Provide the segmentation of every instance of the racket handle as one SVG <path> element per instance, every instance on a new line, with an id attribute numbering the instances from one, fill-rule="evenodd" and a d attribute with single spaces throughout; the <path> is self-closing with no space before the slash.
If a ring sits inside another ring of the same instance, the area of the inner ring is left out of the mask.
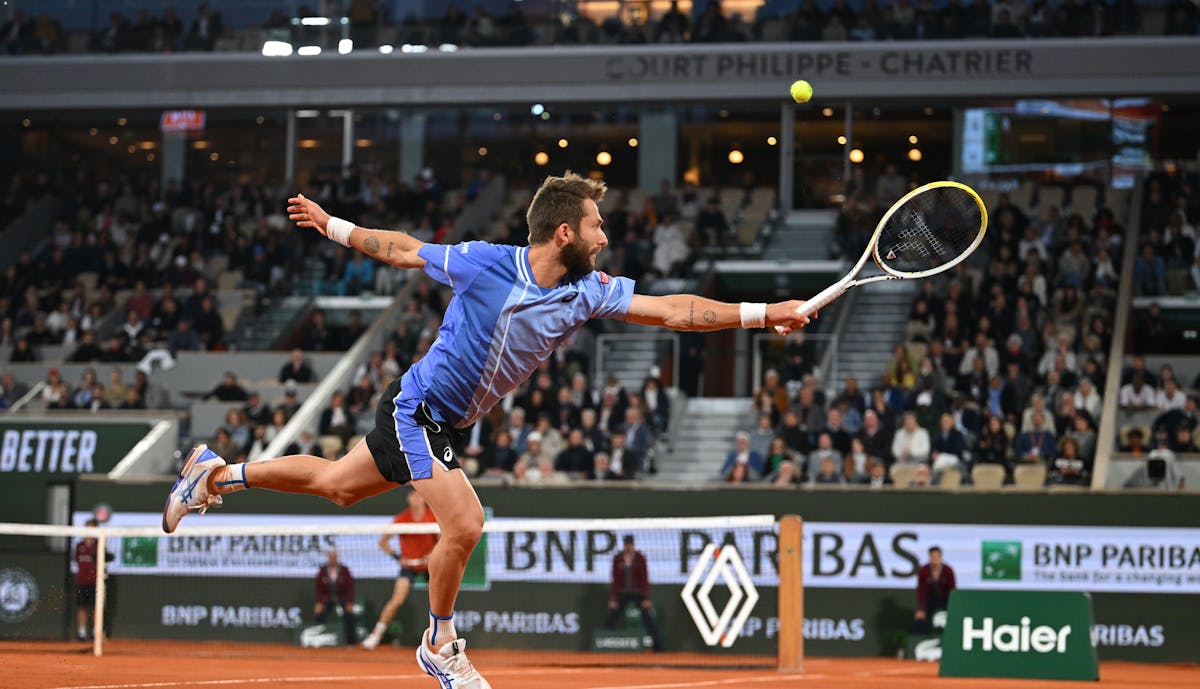
<path id="1" fill-rule="evenodd" d="M 797 313 L 803 314 L 811 317 L 816 312 L 839 297 L 846 292 L 850 285 L 845 281 L 839 281 L 820 292 L 797 309 Z M 774 329 L 782 335 L 783 327 L 777 325 Z"/>

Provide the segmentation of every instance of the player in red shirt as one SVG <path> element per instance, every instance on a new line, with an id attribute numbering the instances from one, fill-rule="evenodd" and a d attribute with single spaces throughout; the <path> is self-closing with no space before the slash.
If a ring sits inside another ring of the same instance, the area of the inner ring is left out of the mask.
<path id="1" fill-rule="evenodd" d="M 412 534 L 395 536 L 399 543 L 399 551 L 393 550 L 391 543 L 394 535 L 384 535 L 379 541 L 380 548 L 389 556 L 397 560 L 401 567 L 391 598 L 385 605 L 378 621 L 370 634 L 361 644 L 364 649 L 371 650 L 377 647 L 395 614 L 405 601 L 415 579 L 419 576 L 429 581 L 428 558 L 437 541 L 437 534 Z M 421 496 L 414 490 L 409 493 L 407 499 L 408 508 L 393 518 L 393 523 L 436 523 L 436 518 Z"/>

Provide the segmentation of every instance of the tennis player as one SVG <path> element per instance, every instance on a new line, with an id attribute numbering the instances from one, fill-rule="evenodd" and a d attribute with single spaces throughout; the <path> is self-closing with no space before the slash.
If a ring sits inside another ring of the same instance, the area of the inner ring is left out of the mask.
<path id="1" fill-rule="evenodd" d="M 443 689 L 491 689 L 465 656 L 466 642 L 456 634 L 452 613 L 465 566 L 483 530 L 483 509 L 458 460 L 471 425 L 528 378 L 542 361 L 591 318 L 610 318 L 686 331 L 779 326 L 785 333 L 805 326 L 809 318 L 796 312 L 802 301 L 728 304 L 693 295 L 646 296 L 634 294 L 634 281 L 595 270 L 595 258 L 608 242 L 597 205 L 605 193 L 605 184 L 567 172 L 563 177 L 547 177 L 528 208 L 529 247 L 505 246 L 476 241 L 454 245 L 427 244 L 401 232 L 366 229 L 327 214 L 317 203 L 300 195 L 289 199 L 288 214 L 294 223 L 398 268 L 420 269 L 453 291 L 438 336 L 426 355 L 386 389 L 378 405 L 375 428 L 338 462 L 302 454 L 231 466 L 202 444 L 192 451 L 164 505 L 163 530 L 171 534 L 188 511 L 219 505 L 224 494 L 252 487 L 322 496 L 343 507 L 410 481 L 435 513 L 442 535 L 428 560 L 430 620 L 415 656 L 422 670 L 436 678 Z"/>
<path id="2" fill-rule="evenodd" d="M 380 548 L 389 556 L 397 560 L 401 567 L 391 598 L 387 601 L 373 630 L 361 644 L 364 649 L 371 650 L 377 647 L 396 613 L 406 600 L 412 585 L 418 577 L 423 577 L 428 583 L 428 558 L 436 543 L 436 534 L 417 534 L 397 535 L 398 549 L 392 550 L 392 535 L 386 533 L 379 541 Z M 414 490 L 407 495 L 408 508 L 393 518 L 393 523 L 436 523 L 435 515 L 427 506 L 423 498 Z"/>

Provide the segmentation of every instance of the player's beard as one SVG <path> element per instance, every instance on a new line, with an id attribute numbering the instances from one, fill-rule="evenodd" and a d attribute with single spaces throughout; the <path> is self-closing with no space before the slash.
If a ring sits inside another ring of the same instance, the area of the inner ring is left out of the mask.
<path id="1" fill-rule="evenodd" d="M 561 261 L 566 270 L 568 280 L 576 280 L 595 270 L 594 260 L 586 243 L 578 233 L 573 233 L 573 239 L 561 250 Z"/>

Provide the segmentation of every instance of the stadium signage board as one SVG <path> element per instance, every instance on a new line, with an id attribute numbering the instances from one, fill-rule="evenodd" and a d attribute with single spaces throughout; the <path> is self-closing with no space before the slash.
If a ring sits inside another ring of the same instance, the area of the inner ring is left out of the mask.
<path id="1" fill-rule="evenodd" d="M 1035 73 L 1035 52 L 1025 48 L 990 48 L 942 49 L 920 48 L 905 50 L 867 51 L 813 51 L 795 50 L 724 53 L 674 53 L 621 54 L 608 57 L 604 63 L 605 78 L 610 81 L 702 80 L 823 78 L 904 77 L 957 77 L 986 78 L 1000 76 L 1031 75 Z"/>
<path id="2" fill-rule="evenodd" d="M 929 547 L 939 545 L 961 588 L 1006 590 L 1200 594 L 1200 529 L 1139 527 L 1028 526 L 807 522 L 804 533 L 804 575 L 806 586 L 817 588 L 909 589 Z M 486 558 L 474 584 L 481 589 L 497 581 L 607 582 L 622 536 L 630 532 L 647 558 L 651 583 L 684 585 L 709 544 L 735 545 L 753 586 L 770 586 L 778 580 L 774 562 L 776 538 L 771 530 L 679 530 L 666 533 L 650 531 L 548 531 L 487 534 Z M 374 545 L 374 536 L 185 536 L 178 539 L 126 539 L 111 570 L 123 574 L 186 574 L 201 566 L 213 576 L 307 577 L 322 560 L 324 549 L 336 544 L 344 561 L 361 578 L 394 578 L 394 563 Z M 225 513 L 205 516 L 204 526 L 379 524 L 380 518 L 367 516 L 250 515 Z M 158 513 L 118 513 L 110 526 L 155 526 L 162 518 Z M 81 524 L 87 515 L 78 512 L 76 521 Z"/>
<path id="3" fill-rule="evenodd" d="M 94 424 L 35 422 L 0 422 L 0 475 L 45 475 L 50 476 L 73 475 L 110 471 L 148 431 L 149 427 L 146 423 L 122 424 Z"/>
<path id="4" fill-rule="evenodd" d="M 1097 654 L 1089 632 L 1092 628 L 1092 603 L 1088 593 L 1001 591 L 983 591 L 959 589 L 952 593 L 949 603 L 947 626 L 942 639 L 942 655 L 939 674 L 944 677 L 1012 677 L 1075 680 L 1098 680 Z"/>

